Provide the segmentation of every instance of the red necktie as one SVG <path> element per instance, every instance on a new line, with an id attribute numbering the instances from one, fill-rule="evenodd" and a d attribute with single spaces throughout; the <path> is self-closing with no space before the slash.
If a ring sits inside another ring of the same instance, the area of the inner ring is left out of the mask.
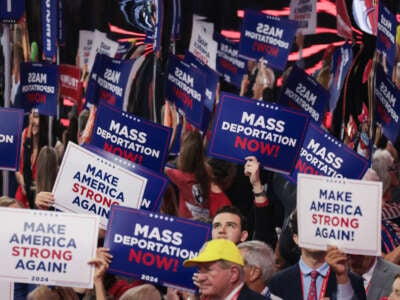
<path id="1" fill-rule="evenodd" d="M 308 294 L 307 300 L 317 300 L 317 299 L 316 280 L 318 275 L 318 271 L 315 270 L 310 273 L 311 278 L 311 282 Z"/>

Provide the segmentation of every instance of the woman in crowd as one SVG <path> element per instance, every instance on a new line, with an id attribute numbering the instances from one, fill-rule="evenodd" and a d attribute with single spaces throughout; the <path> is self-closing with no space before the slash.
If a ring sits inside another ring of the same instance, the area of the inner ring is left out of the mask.
<path id="1" fill-rule="evenodd" d="M 58 156 L 56 151 L 53 147 L 44 146 L 40 151 L 37 163 L 36 188 L 35 206 L 40 209 L 47 209 L 54 204 L 54 198 L 51 193 L 58 171 Z"/>
<path id="2" fill-rule="evenodd" d="M 33 109 L 29 116 L 29 125 L 23 130 L 22 137 L 20 159 L 20 166 L 19 171 L 15 173 L 18 186 L 15 197 L 25 208 L 34 208 L 34 190 L 31 188 L 36 177 L 37 160 L 40 149 L 48 143 L 47 120 L 46 116 L 41 116 Z"/>
<path id="3" fill-rule="evenodd" d="M 165 172 L 173 184 L 177 186 L 179 193 L 179 217 L 194 218 L 209 217 L 209 198 L 210 180 L 205 159 L 201 133 L 194 131 L 188 131 L 183 135 L 181 143 L 181 150 L 178 158 L 177 169 L 166 167 Z"/>

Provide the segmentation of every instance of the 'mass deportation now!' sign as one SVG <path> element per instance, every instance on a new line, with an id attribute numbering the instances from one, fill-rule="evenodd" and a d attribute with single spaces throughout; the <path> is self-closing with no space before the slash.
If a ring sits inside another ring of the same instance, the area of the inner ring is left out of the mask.
<path id="1" fill-rule="evenodd" d="M 18 165 L 19 159 L 21 138 L 23 118 L 23 110 L 19 109 L 1 108 L 0 109 L 0 169 L 9 170 L 18 170 Z"/>
<path id="2" fill-rule="evenodd" d="M 121 109 L 125 98 L 129 97 L 130 88 L 129 84 L 131 77 L 130 77 L 134 60 L 125 60 L 113 59 L 104 54 L 98 53 L 95 58 L 95 61 L 93 66 L 90 80 L 91 82 L 90 88 L 94 89 L 86 94 L 93 96 L 94 97 L 88 97 L 88 102 L 97 105 L 99 101 L 103 100 Z"/>
<path id="3" fill-rule="evenodd" d="M 310 122 L 294 171 L 289 178 L 292 182 L 296 182 L 298 173 L 304 173 L 339 178 L 361 179 L 369 166 L 369 161 L 365 157 L 361 156 L 325 131 L 319 126 L 313 122 Z"/>
<path id="4" fill-rule="evenodd" d="M 377 34 L 377 40 L 376 49 L 386 56 L 386 60 L 389 72 L 387 73 L 392 74 L 393 66 L 395 62 L 396 46 L 396 34 L 397 22 L 396 17 L 392 14 L 390 10 L 381 3 L 379 6 L 378 29 Z"/>
<path id="5" fill-rule="evenodd" d="M 224 80 L 240 88 L 243 76 L 246 72 L 246 60 L 239 57 L 239 43 L 232 41 L 217 33 L 216 32 L 215 36 L 218 46 L 216 66 L 216 70 L 220 73 Z"/>
<path id="6" fill-rule="evenodd" d="M 175 103 L 177 107 L 181 109 L 185 112 L 185 116 L 187 120 L 198 128 L 203 129 L 203 115 L 205 107 L 205 100 L 206 76 L 199 69 L 193 68 L 186 64 L 177 57 L 173 55 L 170 55 L 168 61 L 168 66 L 166 88 L 166 98 L 170 101 Z"/>
<path id="7" fill-rule="evenodd" d="M 325 111 L 328 110 L 329 92 L 325 89 L 313 78 L 301 69 L 294 65 L 292 70 L 289 75 L 283 88 L 280 96 L 279 103 L 285 105 L 292 107 L 299 107 L 308 112 L 314 121 L 320 124 L 324 116 Z"/>
<path id="8" fill-rule="evenodd" d="M 138 208 L 146 186 L 147 180 L 139 175 L 130 172 L 110 162 L 105 160 L 93 153 L 70 142 L 67 147 L 65 154 L 52 191 L 55 199 L 55 207 L 60 210 L 78 213 L 94 214 L 100 217 L 100 227 L 105 228 L 109 218 L 109 213 L 111 205 L 121 205 L 131 207 Z"/>
<path id="9" fill-rule="evenodd" d="M 264 14 L 250 10 L 246 10 L 241 29 L 241 36 L 239 48 L 240 55 L 247 58 L 256 60 L 263 57 L 269 66 L 281 70 L 285 68 L 286 64 L 296 32 L 296 22 L 294 21 Z"/>
<path id="10" fill-rule="evenodd" d="M 2 247 L 0 253 L 1 258 L 0 267 L 0 279 L 9 280 L 19 282 L 49 285 L 69 286 L 87 288 L 93 288 L 94 268 L 86 263 L 96 255 L 98 228 L 98 218 L 94 216 L 62 213 L 38 210 L 31 210 L 11 208 L 0 208 L 0 219 L 8 226 L 3 226 L 0 235 L 0 239 Z"/>
<path id="11" fill-rule="evenodd" d="M 329 244 L 337 246 L 346 253 L 376 256 L 381 256 L 381 211 L 382 183 L 375 181 L 366 181 L 346 179 L 335 179 L 327 177 L 304 174 L 299 174 L 297 182 L 297 205 L 299 246 L 307 248 L 325 250 Z"/>
<path id="12" fill-rule="evenodd" d="M 143 166 L 133 163 L 129 161 L 111 153 L 89 144 L 84 144 L 81 146 L 90 151 L 93 152 L 109 161 L 114 163 L 127 170 L 134 173 L 147 179 L 147 182 L 143 197 L 141 201 L 140 208 L 145 210 L 152 211 L 158 211 L 161 204 L 162 197 L 164 193 L 169 181 L 167 177 L 161 174 Z"/>
<path id="13" fill-rule="evenodd" d="M 91 144 L 129 160 L 137 164 L 141 164 L 158 172 L 162 172 L 166 162 L 171 133 L 171 129 L 161 125 L 121 111 L 113 107 L 102 102 L 99 106 L 96 114 L 96 118 L 91 140 Z"/>
<path id="14" fill-rule="evenodd" d="M 376 101 L 376 106 L 375 113 L 376 121 L 380 123 L 383 129 L 383 134 L 395 145 L 399 131 L 399 127 L 400 103 L 400 91 L 392 81 L 386 75 L 382 67 L 379 64 L 376 69 L 375 84 L 374 92 Z"/>
<path id="15" fill-rule="evenodd" d="M 110 248 L 110 252 L 114 257 L 109 268 L 109 272 L 119 275 L 137 278 L 149 282 L 191 291 L 196 290 L 191 279 L 196 268 L 184 268 L 182 264 L 185 259 L 195 257 L 202 246 L 209 239 L 211 227 L 206 224 L 185 219 L 117 206 L 113 206 L 105 240 L 105 247 Z"/>
<path id="16" fill-rule="evenodd" d="M 52 116 L 56 116 L 57 112 L 58 94 L 58 66 L 51 64 L 21 63 L 21 90 L 23 98 L 24 109 L 27 113 L 33 108 L 37 108 L 40 114 Z"/>
<path id="17" fill-rule="evenodd" d="M 309 120 L 309 116 L 305 113 L 299 110 L 294 110 L 280 106 L 225 93 L 222 93 L 221 99 L 219 104 L 214 122 L 207 155 L 237 163 L 245 163 L 245 157 L 254 155 L 264 167 L 284 173 L 291 173 L 294 167 L 305 135 Z"/>

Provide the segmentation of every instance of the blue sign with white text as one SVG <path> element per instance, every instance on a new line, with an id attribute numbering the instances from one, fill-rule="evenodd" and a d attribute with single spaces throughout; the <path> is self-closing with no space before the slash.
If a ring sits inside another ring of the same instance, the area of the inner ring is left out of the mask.
<path id="1" fill-rule="evenodd" d="M 141 207 L 139 208 L 149 211 L 158 211 L 160 207 L 162 198 L 169 182 L 168 178 L 152 170 L 145 167 L 122 159 L 118 156 L 106 151 L 92 145 L 87 144 L 83 144 L 84 148 L 116 164 L 132 173 L 137 174 L 147 179 L 147 182 L 141 203 Z"/>
<path id="2" fill-rule="evenodd" d="M 280 104 L 295 108 L 298 107 L 309 113 L 312 119 L 319 124 L 323 121 L 324 114 L 328 107 L 329 96 L 329 92 L 318 83 L 314 78 L 310 76 L 303 70 L 294 65 L 292 70 L 287 79 L 285 84 L 282 89 L 279 101 Z"/>
<path id="3" fill-rule="evenodd" d="M 86 105 L 90 104 L 97 105 L 98 102 L 97 102 L 95 97 L 97 89 L 97 77 L 102 68 L 102 64 L 103 58 L 102 60 L 103 55 L 98 53 L 97 52 L 93 65 L 92 70 L 91 70 L 87 84 L 85 96 L 86 100 Z"/>
<path id="4" fill-rule="evenodd" d="M 296 21 L 285 19 L 279 17 L 273 16 L 250 10 L 246 10 L 244 18 L 242 22 L 240 43 L 239 48 L 239 52 L 241 56 L 250 59 L 257 60 L 263 57 L 268 66 L 276 69 L 283 70 L 285 67 L 294 39 L 297 27 Z"/>
<path id="5" fill-rule="evenodd" d="M 20 168 L 18 167 L 19 160 L 21 137 L 22 132 L 23 116 L 24 110 L 20 109 L 0 108 L 0 169 L 5 170 L 11 170 L 16 171 Z"/>
<path id="6" fill-rule="evenodd" d="M 203 129 L 203 115 L 205 108 L 205 98 L 206 78 L 205 74 L 198 69 L 191 67 L 183 62 L 177 57 L 171 54 L 169 57 L 167 72 L 166 93 L 166 98 L 170 101 L 175 103 L 177 107 L 181 109 L 185 112 L 185 116 L 187 120 L 199 129 Z"/>
<path id="7" fill-rule="evenodd" d="M 207 155 L 237 163 L 244 163 L 247 156 L 256 156 L 260 163 L 266 168 L 284 173 L 291 173 L 295 166 L 299 152 L 305 136 L 309 120 L 309 116 L 305 113 L 299 110 L 295 110 L 274 104 L 267 103 L 234 95 L 223 93 L 220 101 L 214 121 Z"/>
<path id="8" fill-rule="evenodd" d="M 239 55 L 239 42 L 234 42 L 215 32 L 214 37 L 218 44 L 217 56 L 216 65 L 216 69 L 227 82 L 233 84 L 240 89 L 243 76 L 246 72 L 246 60 L 242 59 Z"/>
<path id="9" fill-rule="evenodd" d="M 0 18 L 1 22 L 6 23 L 16 23 L 20 21 L 23 16 L 25 12 L 25 0 L 0 0 Z"/>
<path id="10" fill-rule="evenodd" d="M 203 125 L 201 129 L 205 132 L 208 128 L 208 125 L 211 119 L 212 113 L 214 111 L 214 107 L 216 98 L 216 92 L 219 79 L 219 75 L 215 71 L 210 68 L 189 51 L 186 51 L 184 61 L 188 64 L 196 68 L 198 68 L 203 72 L 206 77 L 206 82 L 204 98 L 204 104 L 207 109 L 203 111 L 203 119 L 202 123 Z"/>
<path id="11" fill-rule="evenodd" d="M 206 77 L 204 104 L 211 113 L 214 109 L 216 93 L 219 77 L 217 73 L 197 58 L 195 55 L 188 51 L 186 51 L 185 55 L 184 62 L 196 68 L 198 68 L 203 72 Z"/>
<path id="12" fill-rule="evenodd" d="M 135 278 L 155 284 L 174 287 L 182 290 L 195 291 L 192 278 L 195 268 L 183 268 L 183 261 L 196 256 L 204 243 L 210 238 L 211 227 L 207 224 L 180 218 L 114 205 L 111 209 L 111 215 L 108 225 L 104 246 L 110 248 L 110 252 L 114 257 L 109 267 L 108 271 L 114 274 Z"/>
<path id="13" fill-rule="evenodd" d="M 97 54 L 95 60 L 90 80 L 90 91 L 86 92 L 88 96 L 87 101 L 96 105 L 102 100 L 122 110 L 124 99 L 126 96 L 127 86 L 134 61 L 135 60 L 123 60 L 113 59 L 104 54 Z"/>
<path id="14" fill-rule="evenodd" d="M 375 85 L 374 91 L 375 95 L 375 117 L 376 121 L 382 125 L 383 133 L 393 144 L 395 144 L 399 132 L 400 126 L 399 120 L 400 110 L 400 91 L 385 73 L 383 69 L 379 64 L 376 68 Z"/>
<path id="15" fill-rule="evenodd" d="M 59 74 L 58 65 L 50 64 L 26 63 L 21 63 L 20 67 L 21 79 L 21 90 L 23 98 L 24 108 L 25 112 L 30 112 L 32 108 L 37 108 L 40 114 L 52 116 L 57 116 L 58 90 L 58 76 Z"/>
<path id="16" fill-rule="evenodd" d="M 377 40 L 376 49 L 381 52 L 381 54 L 386 56 L 386 61 L 388 69 L 388 73 L 392 75 L 393 67 L 395 62 L 396 44 L 396 36 L 397 22 L 396 17 L 392 14 L 388 8 L 383 5 L 383 3 L 380 3 L 379 8 L 378 27 L 377 36 Z"/>
<path id="17" fill-rule="evenodd" d="M 369 166 L 369 162 L 365 157 L 361 156 L 325 131 L 318 125 L 314 122 L 310 122 L 304 142 L 301 149 L 295 169 L 289 177 L 290 180 L 295 183 L 297 182 L 297 174 L 302 173 L 340 178 L 361 179 Z"/>
<path id="18" fill-rule="evenodd" d="M 332 113 L 336 107 L 345 79 L 350 69 L 353 59 L 353 54 L 351 46 L 347 43 L 346 43 L 334 52 L 332 60 L 332 81 L 330 91 L 329 109 Z"/>
<path id="19" fill-rule="evenodd" d="M 58 0 L 41 0 L 42 8 L 42 37 L 43 53 L 43 57 L 46 59 L 54 62 L 56 58 L 56 46 L 58 34 L 58 20 L 57 16 L 58 6 Z"/>
<path id="20" fill-rule="evenodd" d="M 97 109 L 95 121 L 91 138 L 91 144 L 110 152 L 120 156 L 137 164 L 143 165 L 157 172 L 163 172 L 166 161 L 171 134 L 172 129 L 161 125 L 122 111 L 101 101 Z"/>

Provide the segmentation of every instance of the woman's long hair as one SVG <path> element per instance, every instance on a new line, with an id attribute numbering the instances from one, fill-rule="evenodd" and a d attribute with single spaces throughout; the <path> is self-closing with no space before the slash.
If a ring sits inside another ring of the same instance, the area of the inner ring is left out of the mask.
<path id="1" fill-rule="evenodd" d="M 42 191 L 50 192 L 51 191 L 57 175 L 58 169 L 58 157 L 56 152 L 54 148 L 46 146 L 41 148 L 39 153 L 37 162 L 36 185 L 36 192 L 38 193 Z"/>
<path id="2" fill-rule="evenodd" d="M 181 171 L 194 174 L 196 178 L 200 185 L 202 196 L 206 199 L 208 199 L 210 184 L 210 180 L 209 175 L 206 168 L 204 151 L 201 133 L 193 131 L 189 131 L 184 134 L 182 138 L 181 145 L 181 149 L 178 160 L 178 167 Z"/>

